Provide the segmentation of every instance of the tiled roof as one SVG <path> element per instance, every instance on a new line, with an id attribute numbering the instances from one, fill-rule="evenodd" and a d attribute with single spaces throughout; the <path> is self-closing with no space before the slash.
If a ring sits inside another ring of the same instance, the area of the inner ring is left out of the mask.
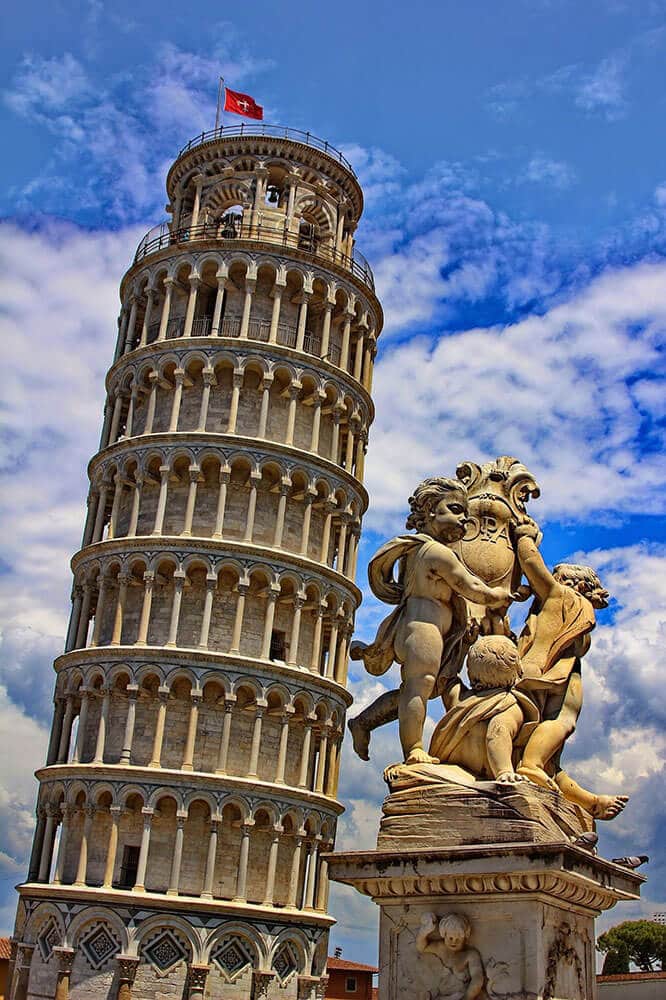
<path id="1" fill-rule="evenodd" d="M 352 971 L 359 971 L 377 974 L 378 968 L 368 965 L 354 962 L 339 958 L 329 956 L 327 962 L 327 967 L 329 970 Z"/>
<path id="2" fill-rule="evenodd" d="M 9 960 L 10 956 L 10 938 L 6 937 L 0 937 L 0 960 Z"/>

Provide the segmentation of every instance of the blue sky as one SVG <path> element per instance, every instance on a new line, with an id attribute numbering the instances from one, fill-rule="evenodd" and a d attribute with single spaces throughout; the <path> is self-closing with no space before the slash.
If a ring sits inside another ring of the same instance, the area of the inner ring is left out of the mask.
<path id="1" fill-rule="evenodd" d="M 623 817 L 603 829 L 601 847 L 608 856 L 644 851 L 652 856 L 643 903 L 613 911 L 604 923 L 666 908 L 663 892 L 666 815 L 663 686 L 666 579 L 663 344 L 666 327 L 666 79 L 666 1 L 510 0 L 398 4 L 341 0 L 333 8 L 254 2 L 217 19 L 211 10 L 92 0 L 28 4 L 0 14 L 0 117 L 6 155 L 0 160 L 3 346 L 2 506 L 0 732 L 17 750 L 0 764 L 0 930 L 10 930 L 14 906 L 11 887 L 25 871 L 36 788 L 30 773 L 42 760 L 52 687 L 50 662 L 62 647 L 70 583 L 67 559 L 79 543 L 85 493 L 85 464 L 98 442 L 104 372 L 111 358 L 120 278 L 142 233 L 163 217 L 165 171 L 181 144 L 214 121 L 217 75 L 264 103 L 267 121 L 308 129 L 342 147 L 357 169 L 367 197 L 357 245 L 372 263 L 386 316 L 376 377 L 377 419 L 371 435 L 366 477 L 372 500 L 361 549 L 366 560 L 385 537 L 402 529 L 406 497 L 424 474 L 451 474 L 459 461 L 512 453 L 528 464 L 543 486 L 532 512 L 544 525 L 547 560 L 586 559 L 597 567 L 615 599 L 601 620 L 585 665 L 586 704 L 567 758 L 571 772 L 603 790 L 624 789 L 633 796 Z M 396 755 L 396 734 L 388 731 L 377 737 L 371 766 L 344 752 L 341 793 L 348 806 L 338 845 L 372 845 L 383 791 L 379 769 Z M 372 961 L 375 955 L 374 906 L 348 890 L 334 889 L 332 906 L 339 923 L 332 936 L 347 956 Z M 362 705 L 382 688 L 378 680 L 352 672 L 353 692 Z M 368 597 L 358 617 L 359 634 L 368 637 L 382 612 Z"/>

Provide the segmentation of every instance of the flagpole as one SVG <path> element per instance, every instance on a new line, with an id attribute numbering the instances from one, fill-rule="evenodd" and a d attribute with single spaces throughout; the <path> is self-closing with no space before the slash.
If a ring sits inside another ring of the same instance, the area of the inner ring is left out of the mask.
<path id="1" fill-rule="evenodd" d="M 217 131 L 220 123 L 221 101 L 222 92 L 224 87 L 224 78 L 220 76 L 219 80 L 217 100 L 217 106 L 215 124 L 215 131 Z"/>

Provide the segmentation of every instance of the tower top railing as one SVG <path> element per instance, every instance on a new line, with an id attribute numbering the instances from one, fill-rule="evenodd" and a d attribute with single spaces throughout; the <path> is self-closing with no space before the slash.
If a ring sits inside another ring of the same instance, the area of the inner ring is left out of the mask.
<path id="1" fill-rule="evenodd" d="M 315 136 L 310 132 L 279 125 L 272 125 L 260 123 L 241 123 L 241 125 L 221 126 L 215 129 L 203 132 L 191 139 L 178 153 L 178 159 L 187 152 L 201 145 L 218 139 L 240 137 L 266 137 L 290 140 L 319 150 L 338 162 L 356 179 L 357 175 L 349 161 L 341 152 L 328 142 Z"/>

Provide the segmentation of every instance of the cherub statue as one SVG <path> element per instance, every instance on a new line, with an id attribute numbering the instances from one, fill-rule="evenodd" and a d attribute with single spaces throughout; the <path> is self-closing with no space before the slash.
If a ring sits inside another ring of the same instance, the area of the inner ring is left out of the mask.
<path id="1" fill-rule="evenodd" d="M 590 633 L 596 625 L 595 610 L 608 607 L 608 595 L 593 568 L 569 564 L 559 564 L 550 573 L 537 547 L 539 529 L 530 519 L 515 529 L 518 556 L 521 567 L 535 596 L 517 645 L 525 675 L 518 686 L 533 699 L 539 710 L 541 719 L 525 744 L 518 773 L 545 787 L 560 791 L 569 800 L 579 805 L 597 819 L 613 819 L 625 806 L 629 797 L 621 795 L 596 795 L 580 787 L 560 766 L 560 756 L 566 739 L 574 732 L 582 704 L 581 660 L 590 647 Z"/>
<path id="2" fill-rule="evenodd" d="M 503 635 L 481 636 L 470 648 L 467 657 L 467 669 L 471 690 L 457 677 L 450 680 L 442 695 L 447 711 L 436 727 L 430 745 L 430 752 L 443 763 L 460 765 L 477 778 L 509 784 L 525 779 L 513 769 L 514 741 L 524 724 L 538 720 L 538 711 L 529 696 L 514 687 L 523 675 L 520 658 L 515 643 Z"/>
<path id="3" fill-rule="evenodd" d="M 380 710 L 383 722 L 395 717 L 396 706 L 404 760 L 406 764 L 437 763 L 423 748 L 423 732 L 428 700 L 435 695 L 438 675 L 453 676 L 460 670 L 467 646 L 468 626 L 466 600 L 477 604 L 506 610 L 513 596 L 507 588 L 489 586 L 464 566 L 452 547 L 464 536 L 468 515 L 466 488 L 460 481 L 437 477 L 424 480 L 409 499 L 411 512 L 406 523 L 407 529 L 416 529 L 417 534 L 400 536 L 386 543 L 370 561 L 369 580 L 372 591 L 380 600 L 398 607 L 383 621 L 372 644 L 353 643 L 350 652 L 353 659 L 362 659 L 369 673 L 380 676 L 396 661 L 402 666 L 400 692 L 389 692 L 349 724 L 356 751 L 366 758 L 370 727 L 364 721 Z M 397 582 L 393 576 L 396 562 L 399 568 Z"/>
<path id="4" fill-rule="evenodd" d="M 468 944 L 471 933 L 471 923 L 465 915 L 450 913 L 439 920 L 433 912 L 423 914 L 416 938 L 416 948 L 422 954 L 434 954 L 450 972 L 449 980 L 445 987 L 447 993 L 430 994 L 431 998 L 444 997 L 448 1000 L 476 1000 L 482 993 L 485 980 L 484 966 L 478 950 Z M 438 932 L 438 938 L 433 937 Z"/>

